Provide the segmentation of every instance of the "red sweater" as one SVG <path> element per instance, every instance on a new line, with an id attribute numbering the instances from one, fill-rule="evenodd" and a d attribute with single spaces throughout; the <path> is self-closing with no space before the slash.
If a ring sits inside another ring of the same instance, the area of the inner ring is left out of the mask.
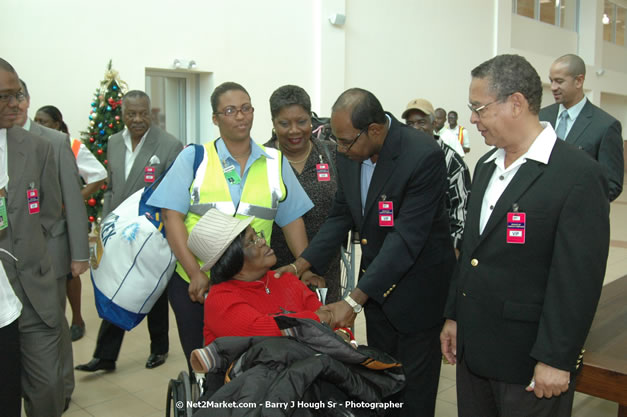
<path id="1" fill-rule="evenodd" d="M 281 334 L 272 316 L 286 311 L 295 312 L 287 316 L 320 320 L 314 312 L 322 305 L 315 294 L 300 281 L 295 275 L 288 273 L 283 274 L 279 279 L 274 278 L 274 271 L 268 271 L 265 277 L 260 280 L 248 282 L 233 279 L 212 286 L 204 303 L 204 333 L 205 345 L 209 344 L 218 337 L 229 336 L 280 336 Z M 266 285 L 270 292 L 266 293 Z"/>

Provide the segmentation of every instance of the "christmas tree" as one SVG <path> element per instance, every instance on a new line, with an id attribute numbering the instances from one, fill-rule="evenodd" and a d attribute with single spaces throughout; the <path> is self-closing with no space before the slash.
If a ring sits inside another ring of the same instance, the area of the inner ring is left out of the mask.
<path id="1" fill-rule="evenodd" d="M 124 126 L 122 119 L 122 98 L 127 88 L 127 84 L 119 79 L 118 72 L 112 69 L 112 63 L 110 59 L 104 79 L 96 91 L 91 103 L 90 120 L 87 132 L 81 132 L 82 141 L 87 147 L 106 168 L 107 160 L 106 161 L 108 138 L 112 135 L 122 130 Z M 107 186 L 106 182 L 98 192 L 91 195 L 87 202 L 87 212 L 89 221 L 97 226 L 101 220 L 101 215 L 103 203 L 103 196 Z"/>

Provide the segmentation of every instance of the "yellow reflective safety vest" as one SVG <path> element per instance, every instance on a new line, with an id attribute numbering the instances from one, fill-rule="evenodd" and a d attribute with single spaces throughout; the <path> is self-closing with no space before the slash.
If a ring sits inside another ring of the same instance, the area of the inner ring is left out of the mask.
<path id="1" fill-rule="evenodd" d="M 240 218 L 255 217 L 251 225 L 257 232 L 263 231 L 269 246 L 272 232 L 272 227 L 279 203 L 286 198 L 286 190 L 282 177 L 282 154 L 276 149 L 260 146 L 271 158 L 262 155 L 253 162 L 249 169 L 238 206 L 234 206 L 224 172 L 224 168 L 216 150 L 215 141 L 204 144 L 204 157 L 196 172 L 190 190 L 191 200 L 189 210 L 184 223 L 189 234 L 202 215 L 206 213 L 210 208 L 215 208 L 224 213 Z M 190 281 L 181 264 L 177 262 L 176 272 L 186 281 Z M 204 264 L 197 259 L 199 265 Z"/>

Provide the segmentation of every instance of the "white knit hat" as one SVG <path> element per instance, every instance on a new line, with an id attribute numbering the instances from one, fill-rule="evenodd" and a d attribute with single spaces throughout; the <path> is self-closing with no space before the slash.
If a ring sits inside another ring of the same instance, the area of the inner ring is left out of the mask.
<path id="1" fill-rule="evenodd" d="M 202 216 L 193 228 L 190 234 L 187 242 L 188 246 L 192 253 L 204 263 L 200 269 L 202 271 L 208 271 L 220 258 L 236 237 L 253 221 L 254 217 L 249 217 L 245 219 L 239 219 L 223 213 L 212 207 Z"/>

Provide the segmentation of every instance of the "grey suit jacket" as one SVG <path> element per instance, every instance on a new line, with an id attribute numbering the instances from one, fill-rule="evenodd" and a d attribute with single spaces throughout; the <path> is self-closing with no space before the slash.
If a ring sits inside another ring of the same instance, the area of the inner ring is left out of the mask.
<path id="1" fill-rule="evenodd" d="M 117 133 L 109 138 L 107 152 L 108 187 L 104 195 L 103 218 L 113 210 L 129 196 L 148 185 L 144 180 L 145 167 L 150 166 L 155 167 L 155 179 L 159 177 L 172 163 L 183 147 L 181 142 L 170 134 L 156 126 L 152 126 L 134 162 L 128 177 L 125 179 L 125 161 L 126 149 L 122 132 Z M 158 159 L 159 163 L 150 165 L 150 161 L 154 154 Z"/>
<path id="2" fill-rule="evenodd" d="M 60 184 L 62 195 L 62 202 L 64 209 L 64 215 L 52 228 L 48 237 L 48 245 L 57 277 L 65 276 L 70 272 L 71 261 L 85 261 L 89 260 L 88 221 L 85 207 L 81 192 L 81 185 L 75 158 L 71 150 L 69 140 L 66 134 L 40 125 L 31 121 L 29 131 L 37 136 L 48 139 L 52 145 L 57 170 L 56 175 Z"/>
<path id="3" fill-rule="evenodd" d="M 604 173 L 608 179 L 609 191 L 609 200 L 612 201 L 619 196 L 623 188 L 624 170 L 623 142 L 620 122 L 606 112 L 594 105 L 588 100 L 574 123 L 565 140 L 585 151 L 601 164 Z M 559 104 L 553 104 L 542 109 L 539 114 L 540 120 L 550 122 L 554 129 L 558 114 Z"/>
<path id="4" fill-rule="evenodd" d="M 50 327 L 56 327 L 59 322 L 59 305 L 57 281 L 48 250 L 47 242 L 50 232 L 62 217 L 62 198 L 54 159 L 52 146 L 49 141 L 31 134 L 18 126 L 7 130 L 7 153 L 9 181 L 7 191 L 8 227 L 0 237 L 0 247 L 12 253 L 19 260 L 15 261 L 4 253 L 0 253 L 4 268 L 11 283 L 18 294 L 25 294 L 43 321 Z M 27 191 L 31 187 L 38 190 L 39 195 L 40 211 L 36 214 L 29 214 L 27 199 Z"/>

